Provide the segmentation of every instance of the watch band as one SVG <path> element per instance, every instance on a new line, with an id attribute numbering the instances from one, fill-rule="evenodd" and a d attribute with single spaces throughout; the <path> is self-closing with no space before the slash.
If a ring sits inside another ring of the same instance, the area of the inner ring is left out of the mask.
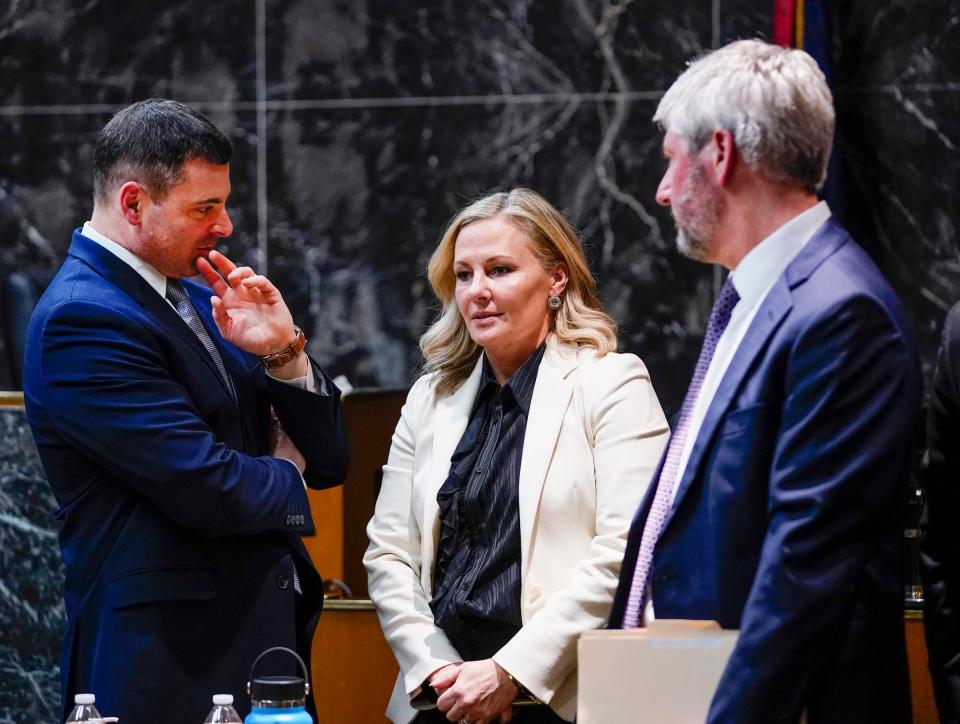
<path id="1" fill-rule="evenodd" d="M 528 689 L 507 671 L 501 667 L 508 680 L 518 689 L 517 696 L 514 703 L 542 703 Z"/>
<path id="2" fill-rule="evenodd" d="M 279 368 L 293 360 L 302 352 L 306 344 L 306 338 L 300 327 L 294 326 L 295 338 L 292 343 L 282 350 L 260 358 L 266 370 L 274 370 Z"/>

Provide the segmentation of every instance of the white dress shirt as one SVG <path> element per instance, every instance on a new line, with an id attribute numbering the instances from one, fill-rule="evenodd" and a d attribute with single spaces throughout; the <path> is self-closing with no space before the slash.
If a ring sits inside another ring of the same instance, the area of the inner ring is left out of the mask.
<path id="1" fill-rule="evenodd" d="M 770 290 L 789 265 L 830 217 L 831 213 L 826 201 L 821 201 L 795 217 L 764 239 L 746 255 L 731 273 L 732 283 L 741 298 L 733 310 L 728 324 L 718 341 L 698 397 L 694 405 L 680 458 L 672 495 L 674 501 L 699 432 L 717 390 L 748 328 Z M 643 618 L 648 621 L 654 618 L 651 596 Z"/>

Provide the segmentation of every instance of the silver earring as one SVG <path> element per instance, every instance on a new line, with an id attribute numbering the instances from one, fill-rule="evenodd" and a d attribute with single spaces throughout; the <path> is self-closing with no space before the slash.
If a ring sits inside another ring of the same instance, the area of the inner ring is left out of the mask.
<path id="1" fill-rule="evenodd" d="M 557 310 L 561 304 L 561 300 L 560 296 L 556 295 L 551 295 L 547 301 L 549 308 L 553 310 Z"/>

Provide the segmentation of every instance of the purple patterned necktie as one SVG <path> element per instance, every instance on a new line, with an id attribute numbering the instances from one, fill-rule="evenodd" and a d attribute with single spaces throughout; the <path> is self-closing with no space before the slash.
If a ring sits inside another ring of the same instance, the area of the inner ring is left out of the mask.
<path id="1" fill-rule="evenodd" d="M 646 601 L 647 584 L 653 557 L 653 551 L 672 503 L 680 459 L 689 428 L 692 414 L 718 342 L 729 321 L 733 309 L 740 299 L 729 275 L 712 309 L 700 355 L 671 439 L 652 503 L 643 530 L 639 551 L 624 615 L 623 628 L 635 628 L 640 625 Z"/>

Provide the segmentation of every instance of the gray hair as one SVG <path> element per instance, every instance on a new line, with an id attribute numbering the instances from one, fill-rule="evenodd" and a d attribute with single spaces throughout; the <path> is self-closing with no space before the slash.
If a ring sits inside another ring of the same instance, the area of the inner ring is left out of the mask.
<path id="1" fill-rule="evenodd" d="M 666 131 L 672 131 L 685 139 L 692 149 L 699 150 L 706 144 L 715 129 L 727 130 L 733 135 L 738 151 L 749 165 L 772 180 L 797 185 L 814 194 L 824 183 L 831 149 L 835 123 L 832 95 L 823 74 L 812 57 L 802 50 L 784 48 L 758 40 L 740 40 L 693 61 L 668 90 L 659 103 L 653 119 Z"/>

